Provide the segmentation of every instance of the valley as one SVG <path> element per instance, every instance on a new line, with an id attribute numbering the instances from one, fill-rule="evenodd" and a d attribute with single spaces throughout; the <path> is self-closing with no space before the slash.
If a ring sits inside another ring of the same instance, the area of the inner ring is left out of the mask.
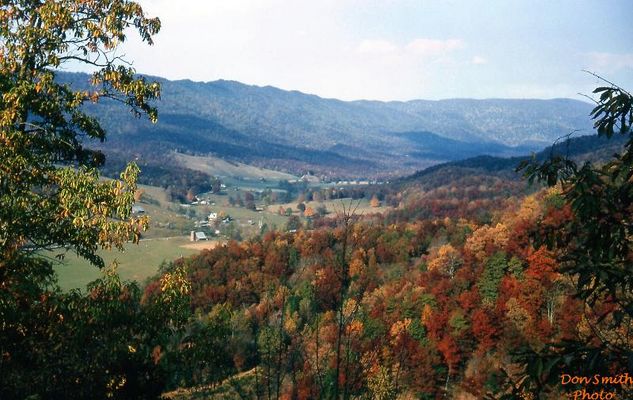
<path id="1" fill-rule="evenodd" d="M 414 100 L 404 102 L 344 101 L 270 87 L 260 87 L 233 81 L 195 82 L 186 80 L 173 81 L 149 76 L 162 85 L 163 97 L 155 105 L 162 110 L 159 121 L 155 125 L 120 112 L 117 104 L 105 101 L 97 107 L 86 105 L 87 111 L 98 117 L 104 117 L 104 126 L 110 134 L 106 143 L 93 145 L 109 154 L 119 154 L 129 161 L 138 158 L 156 166 L 162 165 L 155 157 L 175 151 L 183 155 L 208 157 L 265 168 L 300 176 L 309 171 L 327 180 L 389 178 L 407 175 L 438 163 L 467 158 L 483 154 L 502 157 L 517 156 L 541 149 L 573 131 L 580 135 L 589 135 L 594 132 L 588 115 L 592 105 L 582 101 L 567 99 L 538 100 L 504 99 L 453 99 L 436 101 Z M 87 89 L 84 74 L 61 73 L 59 79 L 78 88 Z"/>
<path id="2" fill-rule="evenodd" d="M 206 1 L 178 2 L 139 0 L 5 0 L 0 7 L 0 399 L 223 400 L 552 400 L 566 398 L 633 399 L 633 94 L 618 83 L 631 86 L 632 51 L 625 2 L 603 3 L 527 2 L 372 2 Z"/>
<path id="3" fill-rule="evenodd" d="M 511 158 L 477 157 L 440 164 L 412 175 L 377 185 L 351 185 L 347 182 L 300 182 L 297 176 L 206 156 L 191 156 L 183 154 L 173 154 L 181 167 L 223 178 L 224 187 L 220 193 L 196 193 L 196 197 L 205 200 L 194 205 L 173 199 L 167 189 L 142 184 L 139 188 L 143 193 L 137 205 L 142 207 L 150 220 L 150 226 L 139 245 L 128 245 L 125 252 L 101 250 L 100 254 L 109 265 L 116 260 L 119 274 L 124 279 L 141 283 L 158 273 L 161 264 L 198 253 L 202 248 L 212 248 L 216 243 L 225 244 L 231 239 L 246 240 L 269 230 L 288 230 L 289 216 L 298 216 L 301 225 L 310 228 L 315 218 L 333 218 L 345 208 L 353 207 L 357 216 L 368 216 L 378 213 L 402 211 L 407 199 L 425 195 L 446 187 L 471 186 L 475 180 L 493 179 L 520 183 L 521 177 L 514 171 L 520 162 L 529 158 L 528 156 Z M 536 155 L 538 159 L 545 159 L 553 154 L 565 154 L 579 161 L 607 159 L 610 153 L 622 150 L 623 138 L 606 140 L 591 136 L 572 139 L 553 148 L 547 148 Z M 100 276 L 100 272 L 90 267 L 88 262 L 71 254 L 55 266 L 62 290 L 79 289 Z M 220 222 L 199 226 L 212 212 L 232 219 L 226 223 Z M 204 232 L 211 241 L 205 242 L 190 242 L 191 230 Z M 250 197 L 255 205 L 261 206 L 261 210 L 249 209 L 244 201 Z M 372 206 L 370 201 L 374 193 L 379 193 L 382 200 Z M 341 195 L 354 197 L 332 198 L 337 190 L 348 190 Z M 52 258 L 65 252 L 49 252 Z M 303 212 L 297 208 L 300 203 L 305 207 Z M 523 191 L 530 192 L 526 186 Z"/>

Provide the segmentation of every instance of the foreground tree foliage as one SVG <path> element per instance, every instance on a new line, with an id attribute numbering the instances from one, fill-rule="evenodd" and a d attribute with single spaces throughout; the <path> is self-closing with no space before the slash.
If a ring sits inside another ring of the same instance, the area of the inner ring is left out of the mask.
<path id="1" fill-rule="evenodd" d="M 561 271 L 572 277 L 579 298 L 585 303 L 584 312 L 590 331 L 579 341 L 566 341 L 539 353 L 526 355 L 530 364 L 537 366 L 530 374 L 537 386 L 556 380 L 562 371 L 573 369 L 583 375 L 623 373 L 630 370 L 633 362 L 633 133 L 633 95 L 624 89 L 598 77 L 609 86 L 595 88 L 594 93 L 599 97 L 591 114 L 599 135 L 609 138 L 617 134 L 627 138 L 622 151 L 603 164 L 597 165 L 587 162 L 581 165 L 564 157 L 554 157 L 541 164 L 535 162 L 525 163 L 520 167 L 530 181 L 536 180 L 551 186 L 560 186 L 562 199 L 569 212 L 554 225 L 544 224 L 534 235 L 537 243 L 545 245 L 556 252 Z"/>
<path id="2" fill-rule="evenodd" d="M 97 120 L 82 111 L 84 103 L 105 99 L 123 103 L 137 115 L 146 114 L 155 122 L 157 112 L 148 102 L 159 97 L 159 86 L 140 77 L 115 53 L 129 29 L 137 31 L 145 42 L 152 44 L 152 37 L 160 28 L 160 20 L 146 17 L 138 3 L 125 0 L 88 1 L 68 0 L 7 0 L 0 4 L 0 398 L 64 398 L 151 397 L 162 389 L 148 384 L 156 381 L 159 373 L 152 359 L 148 339 L 155 324 L 148 323 L 148 310 L 141 310 L 139 289 L 110 276 L 90 286 L 87 296 L 75 292 L 64 295 L 55 289 L 55 279 L 50 260 L 45 258 L 41 250 L 54 249 L 61 254 L 70 250 L 101 268 L 104 262 L 96 253 L 98 248 L 122 247 L 125 242 L 138 240 L 148 221 L 130 216 L 139 169 L 130 164 L 122 173 L 119 180 L 100 180 L 96 167 L 103 163 L 103 156 L 84 147 L 88 139 L 105 140 L 105 133 Z M 91 89 L 78 91 L 57 81 L 55 71 L 70 64 L 94 67 Z"/>
<path id="3" fill-rule="evenodd" d="M 3 341 L 9 339 L 13 341 L 3 344 L 4 357 L 1 395 L 5 398 L 21 398 L 25 395 L 34 395 L 39 398 L 154 398 L 161 394 L 162 387 L 155 384 L 164 380 L 164 374 L 153 362 L 152 354 L 161 337 L 160 332 L 153 332 L 146 327 L 157 325 L 150 312 L 140 307 L 140 291 L 137 285 L 121 283 L 115 274 L 108 273 L 104 278 L 92 283 L 88 289 L 89 295 L 74 291 L 66 294 L 52 293 L 42 294 L 41 301 L 30 305 L 23 318 L 30 321 L 12 321 L 20 331 L 8 338 L 9 329 L 4 330 Z M 150 333 L 155 336 L 148 341 Z"/>
<path id="4" fill-rule="evenodd" d="M 1 158 L 0 250 L 3 264 L 33 254 L 25 250 L 57 246 L 69 247 L 99 267 L 104 264 L 94 253 L 98 247 L 120 246 L 130 238 L 137 238 L 146 221 L 130 218 L 130 204 L 133 200 L 137 169 L 131 166 L 123 172 L 119 181 L 100 182 L 94 168 L 103 163 L 103 156 L 84 147 L 83 139 L 105 140 L 105 133 L 97 121 L 82 111 L 82 104 L 105 98 L 125 103 L 136 114 L 147 113 L 152 120 L 156 120 L 156 110 L 147 102 L 159 96 L 159 85 L 134 76 L 134 70 L 124 65 L 115 52 L 117 45 L 125 39 L 124 31 L 129 27 L 136 28 L 145 42 L 152 43 L 150 36 L 158 31 L 160 24 L 158 20 L 146 18 L 138 4 L 128 1 L 4 1 L 0 10 L 0 121 Z M 55 70 L 71 62 L 93 66 L 99 69 L 92 76 L 93 90 L 77 91 L 55 80 Z M 11 272 L 11 268 L 2 268 L 3 275 Z M 69 168 L 60 168 L 64 164 L 71 164 Z"/>

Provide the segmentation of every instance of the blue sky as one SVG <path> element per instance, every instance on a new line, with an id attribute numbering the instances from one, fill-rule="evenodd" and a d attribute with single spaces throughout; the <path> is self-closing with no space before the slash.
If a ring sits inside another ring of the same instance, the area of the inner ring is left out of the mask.
<path id="1" fill-rule="evenodd" d="M 629 0 L 564 1 L 462 0 L 426 1 L 296 0 L 292 1 L 272 0 L 140 0 L 147 13 L 161 18 L 163 27 L 153 47 L 142 46 L 137 40 L 128 40 L 124 51 L 139 72 L 175 79 L 190 79 L 198 81 L 229 79 L 257 85 L 269 85 L 347 100 L 358 99 L 393 100 L 459 98 L 544 98 L 567 97 L 581 99 L 577 92 L 589 94 L 598 81 L 581 70 L 589 69 L 629 89 L 633 89 L 633 2 Z"/>

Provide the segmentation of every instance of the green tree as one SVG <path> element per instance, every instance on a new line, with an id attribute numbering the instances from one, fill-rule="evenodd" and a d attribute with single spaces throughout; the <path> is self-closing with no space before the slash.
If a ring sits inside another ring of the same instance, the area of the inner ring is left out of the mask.
<path id="1" fill-rule="evenodd" d="M 302 225 L 301 221 L 298 216 L 294 215 L 291 215 L 288 219 L 285 226 L 285 229 L 289 231 L 301 229 Z"/>
<path id="2" fill-rule="evenodd" d="M 98 267 L 104 263 L 95 253 L 98 247 L 120 247 L 128 239 L 136 239 L 147 223 L 144 219 L 131 218 L 131 205 L 134 199 L 138 169 L 132 164 L 122 173 L 120 180 L 100 181 L 96 168 L 105 161 L 103 155 L 84 147 L 83 139 L 104 140 L 106 134 L 97 120 L 84 112 L 83 104 L 105 98 L 128 105 L 135 115 L 147 114 L 153 122 L 158 114 L 148 101 L 158 97 L 160 89 L 158 83 L 147 83 L 116 54 L 117 45 L 125 40 L 125 31 L 131 27 L 138 31 L 145 42 L 152 44 L 151 36 L 160 28 L 160 20 L 146 18 L 139 4 L 124 0 L 92 1 L 62 0 L 11 0 L 3 2 L 0 11 L 0 166 L 0 279 L 4 282 L 24 273 L 20 269 L 33 264 L 27 260 L 35 257 L 34 249 L 56 246 L 69 247 Z M 56 80 L 56 70 L 71 62 L 95 67 L 89 90 L 78 90 Z"/>
<path id="3" fill-rule="evenodd" d="M 193 386 L 205 384 L 217 384 L 234 372 L 234 364 L 230 353 L 232 349 L 227 346 L 231 337 L 231 329 L 230 325 L 231 311 L 228 305 L 215 305 L 209 314 L 192 317 L 187 324 L 186 333 L 177 344 L 178 348 L 167 354 L 167 368 L 171 368 L 170 374 L 172 389 L 184 386 Z"/>
<path id="4" fill-rule="evenodd" d="M 502 252 L 497 252 L 488 259 L 483 272 L 477 284 L 478 289 L 483 303 L 489 306 L 493 306 L 497 298 L 498 294 L 499 285 L 504 275 L 507 268 L 506 254 Z"/>
<path id="5" fill-rule="evenodd" d="M 157 398 L 161 393 L 165 382 L 163 367 L 153 360 L 152 354 L 157 345 L 166 345 L 160 341 L 165 335 L 168 328 L 152 321 L 151 316 L 140 304 L 140 290 L 135 283 L 122 283 L 114 271 L 108 268 L 102 278 L 88 285 L 88 296 L 77 290 L 66 293 L 48 293 L 24 311 L 33 324 L 18 320 L 25 336 L 20 340 L 6 341 L 10 329 L 3 329 L 2 346 L 4 356 L 0 364 L 0 398 L 6 399 L 19 398 L 74 398 L 81 399 L 104 398 Z"/>
<path id="6" fill-rule="evenodd" d="M 137 241 L 147 225 L 146 219 L 133 217 L 131 212 L 139 169 L 131 164 L 122 172 L 119 180 L 101 180 L 96 168 L 104 162 L 104 155 L 85 147 L 89 140 L 104 141 L 106 133 L 97 120 L 84 111 L 86 103 L 95 103 L 102 99 L 122 103 L 137 116 L 146 115 L 155 122 L 158 114 L 150 102 L 159 97 L 160 86 L 136 75 L 134 70 L 117 54 L 117 46 L 126 39 L 126 33 L 136 30 L 144 42 L 152 45 L 152 37 L 161 27 L 157 18 L 147 18 L 139 4 L 126 0 L 5 0 L 0 5 L 0 353 L 0 376 L 45 397 L 91 397 L 64 387 L 63 393 L 46 394 L 47 386 L 55 386 L 55 379 L 63 379 L 67 367 L 81 372 L 83 379 L 103 382 L 103 363 L 91 368 L 79 367 L 81 363 L 90 363 L 92 346 L 67 350 L 78 354 L 76 364 L 57 369 L 61 364 L 53 362 L 49 365 L 39 363 L 49 344 L 65 335 L 77 335 L 81 327 L 66 332 L 67 319 L 80 318 L 79 300 L 56 292 L 51 286 L 55 281 L 52 264 L 39 250 L 61 248 L 58 252 L 73 251 L 99 268 L 105 264 L 96 252 L 99 248 L 122 247 L 128 240 Z M 93 72 L 88 86 L 72 87 L 56 78 L 56 70 L 87 65 Z M 30 395 L 18 389 L 14 392 L 0 392 L 1 398 L 24 397 Z M 109 380 L 106 385 L 123 385 L 120 380 Z M 50 368 L 49 374 L 38 373 L 37 368 Z M 103 290 L 95 287 L 92 294 L 99 297 Z M 99 348 L 113 351 L 107 341 Z M 4 379 L 0 387 L 15 387 Z M 47 376 L 52 378 L 47 383 L 37 379 Z M 123 350 L 139 355 L 125 345 Z M 69 309 L 67 316 L 56 310 Z M 87 325 L 94 324 L 95 318 L 86 320 Z M 89 302 L 85 306 L 89 308 L 97 305 Z M 101 392 L 96 390 L 92 395 L 99 397 Z"/>
<path id="7" fill-rule="evenodd" d="M 613 374 L 614 370 L 627 373 L 633 360 L 633 133 L 633 95 L 624 89 L 598 77 L 608 85 L 593 90 L 599 97 L 591 113 L 598 135 L 609 138 L 617 134 L 629 137 L 622 150 L 605 163 L 597 164 L 585 162 L 581 165 L 566 157 L 556 155 L 544 162 L 524 162 L 519 168 L 531 182 L 536 181 L 552 186 L 560 185 L 562 192 L 562 203 L 571 210 L 571 216 L 555 223 L 542 221 L 535 236 L 537 246 L 543 243 L 556 253 L 561 271 L 572 276 L 579 299 L 585 300 L 585 316 L 592 329 L 586 336 L 561 344 L 539 354 L 526 355 L 532 384 L 538 386 L 556 381 L 561 370 L 572 371 L 578 375 Z"/>
<path id="8" fill-rule="evenodd" d="M 213 177 L 211 181 L 211 189 L 212 193 L 217 194 L 221 192 L 222 186 L 221 188 L 222 182 L 219 178 L 215 177 Z"/>

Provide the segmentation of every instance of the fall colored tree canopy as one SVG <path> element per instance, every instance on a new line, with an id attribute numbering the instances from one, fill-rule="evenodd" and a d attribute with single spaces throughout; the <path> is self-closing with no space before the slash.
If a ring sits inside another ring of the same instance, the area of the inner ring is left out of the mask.
<path id="1" fill-rule="evenodd" d="M 531 379 L 531 366 L 523 357 L 528 352 L 543 354 L 544 349 L 562 342 L 596 340 L 588 326 L 598 323 L 599 315 L 585 315 L 583 302 L 575 297 L 575 286 L 561 270 L 555 253 L 542 246 L 535 248 L 532 236 L 542 228 L 557 226 L 567 206 L 556 204 L 560 191 L 543 190 L 524 199 L 515 199 L 502 208 L 492 226 L 469 221 L 458 214 L 443 219 L 408 219 L 392 225 L 376 219 L 341 219 L 331 227 L 293 233 L 270 233 L 242 243 L 233 242 L 170 266 L 186 270 L 191 284 L 191 308 L 205 314 L 223 306 L 242 327 L 230 336 L 233 361 L 226 373 L 251 374 L 250 396 L 264 398 L 395 398 L 402 396 L 416 398 L 503 398 L 548 394 L 555 397 L 577 389 Z M 611 363 L 612 371 L 626 371 L 626 364 Z M 159 287 L 153 284 L 147 287 L 146 297 Z M 455 234 L 468 227 L 465 240 Z M 605 313 L 611 306 L 604 302 L 598 307 Z M 547 373 L 566 364 L 549 365 Z"/>

